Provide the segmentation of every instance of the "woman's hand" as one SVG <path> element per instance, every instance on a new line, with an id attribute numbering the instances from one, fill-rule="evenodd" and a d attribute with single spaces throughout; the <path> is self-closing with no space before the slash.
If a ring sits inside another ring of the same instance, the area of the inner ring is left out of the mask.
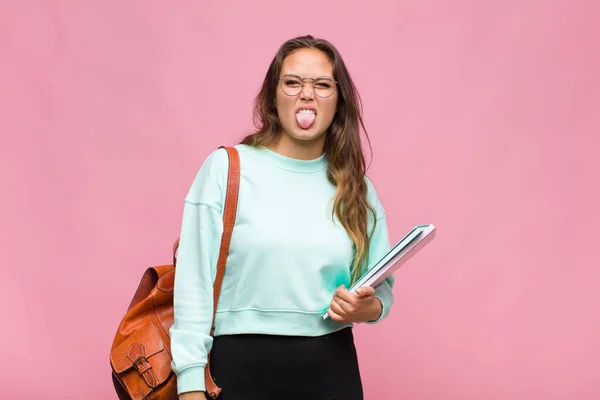
<path id="1" fill-rule="evenodd" d="M 178 396 L 179 400 L 207 400 L 207 399 L 204 392 L 202 391 L 195 391 L 193 392 L 189 392 L 183 393 Z"/>
<path id="2" fill-rule="evenodd" d="M 375 289 L 371 287 L 365 286 L 357 289 L 356 293 L 350 293 L 342 284 L 335 292 L 328 311 L 328 315 L 332 320 L 340 322 L 364 322 L 377 320 L 381 314 L 382 310 L 382 306 L 381 302 L 378 298 L 374 297 Z"/>

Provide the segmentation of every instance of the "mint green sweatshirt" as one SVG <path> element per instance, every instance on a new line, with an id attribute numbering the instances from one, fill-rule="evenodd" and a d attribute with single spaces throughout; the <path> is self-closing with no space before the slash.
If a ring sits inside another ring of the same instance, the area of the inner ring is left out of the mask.
<path id="1" fill-rule="evenodd" d="M 321 314 L 327 309 L 338 285 L 350 286 L 350 270 L 354 254 L 353 242 L 343 227 L 331 213 L 336 188 L 327 180 L 327 162 L 324 154 L 318 159 L 306 161 L 288 158 L 266 148 L 237 145 L 240 156 L 241 173 L 237 215 L 229 252 L 215 324 L 215 335 L 251 333 L 312 336 L 324 335 L 351 325 L 322 319 Z M 212 343 L 210 332 L 213 306 L 212 287 L 214 281 L 221 237 L 223 230 L 222 218 L 227 183 L 228 157 L 225 149 L 218 149 L 209 155 L 195 178 L 185 199 L 174 291 L 174 323 L 171 329 L 172 368 L 178 376 L 178 393 L 204 389 L 204 369 Z M 370 244 L 369 267 L 373 266 L 390 248 L 385 213 L 372 182 L 367 177 L 368 199 L 376 211 L 376 228 Z M 377 322 L 386 317 L 393 302 L 392 287 L 394 279 L 390 278 L 376 289 L 376 297 L 381 300 L 383 311 Z M 374 221 L 370 217 L 369 230 Z"/>

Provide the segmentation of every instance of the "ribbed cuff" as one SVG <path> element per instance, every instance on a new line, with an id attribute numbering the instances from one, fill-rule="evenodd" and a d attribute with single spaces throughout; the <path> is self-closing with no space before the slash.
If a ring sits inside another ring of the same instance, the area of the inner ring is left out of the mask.
<path id="1" fill-rule="evenodd" d="M 201 366 L 195 366 L 184 369 L 177 374 L 177 391 L 178 395 L 186 392 L 199 391 L 205 391 L 205 387 L 204 372 L 205 367 Z"/>
<path id="2" fill-rule="evenodd" d="M 376 295 L 373 297 L 378 298 L 381 304 L 381 313 L 377 319 L 370 321 L 366 321 L 367 324 L 375 324 L 379 322 L 385 317 L 386 313 L 386 308 L 385 303 L 381 297 Z"/>

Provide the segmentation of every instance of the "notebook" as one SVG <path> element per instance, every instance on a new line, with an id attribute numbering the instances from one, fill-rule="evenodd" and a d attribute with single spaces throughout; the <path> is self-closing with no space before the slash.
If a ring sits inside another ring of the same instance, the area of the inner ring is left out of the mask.
<path id="1" fill-rule="evenodd" d="M 436 227 L 432 224 L 417 225 L 406 234 L 399 242 L 370 269 L 363 274 L 348 290 L 353 293 L 360 287 L 365 286 L 376 287 L 395 272 L 398 268 L 411 258 L 434 238 L 436 234 Z M 322 315 L 323 319 L 330 318 L 326 310 Z"/>

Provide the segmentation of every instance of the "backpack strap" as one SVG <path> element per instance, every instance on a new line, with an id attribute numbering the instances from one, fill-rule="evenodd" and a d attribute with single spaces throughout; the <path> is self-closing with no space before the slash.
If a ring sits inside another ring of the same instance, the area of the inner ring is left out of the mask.
<path id="1" fill-rule="evenodd" d="M 219 255 L 217 265 L 217 269 L 213 292 L 213 317 L 210 334 L 213 336 L 215 327 L 214 325 L 217 307 L 219 300 L 222 283 L 225 271 L 226 263 L 237 212 L 240 178 L 240 164 L 239 155 L 236 149 L 232 147 L 222 147 L 219 148 L 224 148 L 228 151 L 229 160 L 228 181 L 225 200 L 223 220 L 223 231 Z"/>
<path id="2" fill-rule="evenodd" d="M 232 147 L 220 147 L 226 149 L 229 157 L 228 181 L 224 208 L 223 223 L 223 232 L 217 266 L 217 271 L 213 291 L 213 314 L 210 335 L 212 338 L 215 328 L 215 320 L 220 294 L 223 279 L 234 225 L 236 217 L 239 191 L 240 175 L 240 164 L 239 155 L 236 149 Z M 205 392 L 210 398 L 215 399 L 218 397 L 222 389 L 216 384 L 212 376 L 210 365 L 210 359 L 211 355 L 209 351 L 207 358 L 207 364 L 204 371 L 205 379 Z"/>

